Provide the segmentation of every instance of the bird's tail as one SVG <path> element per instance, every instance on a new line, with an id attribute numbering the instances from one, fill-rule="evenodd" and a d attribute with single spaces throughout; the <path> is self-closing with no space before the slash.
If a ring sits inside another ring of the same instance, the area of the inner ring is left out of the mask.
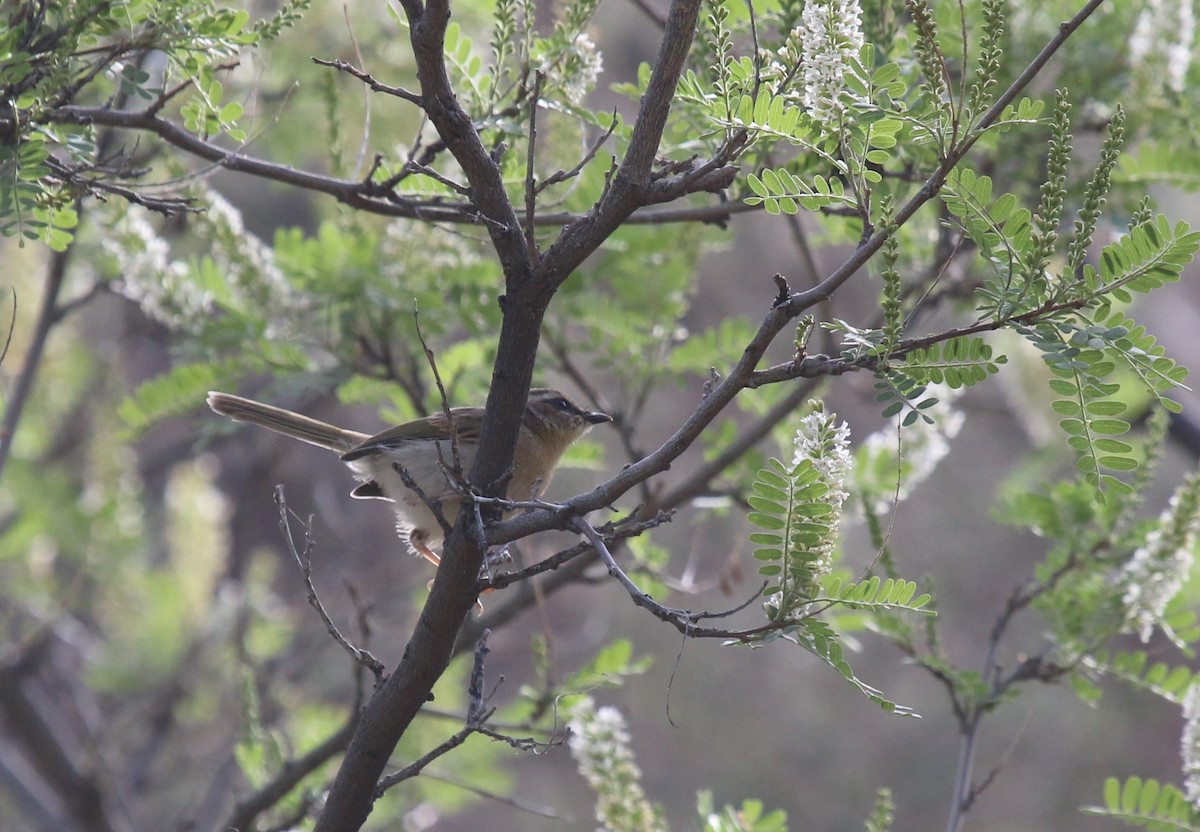
<path id="1" fill-rule="evenodd" d="M 283 409 L 234 395 L 214 391 L 209 393 L 207 401 L 212 410 L 239 422 L 250 423 L 301 441 L 342 453 L 359 444 L 368 438 L 367 434 L 347 430 Z"/>

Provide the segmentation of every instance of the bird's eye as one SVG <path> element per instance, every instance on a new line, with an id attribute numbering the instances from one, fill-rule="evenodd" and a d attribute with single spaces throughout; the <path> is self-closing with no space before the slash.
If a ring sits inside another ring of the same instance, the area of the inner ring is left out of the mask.
<path id="1" fill-rule="evenodd" d="M 556 408 L 563 411 L 569 411 L 573 409 L 571 405 L 564 397 L 553 400 L 552 405 Z"/>

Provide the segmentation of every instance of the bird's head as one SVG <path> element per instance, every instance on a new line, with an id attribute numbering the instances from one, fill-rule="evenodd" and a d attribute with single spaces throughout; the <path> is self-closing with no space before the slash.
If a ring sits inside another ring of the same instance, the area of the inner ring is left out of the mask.
<path id="1" fill-rule="evenodd" d="M 535 388 L 530 391 L 523 421 L 526 426 L 542 439 L 559 449 L 563 449 L 582 436 L 594 425 L 611 421 L 612 417 L 602 412 L 585 410 L 574 403 L 564 394 L 551 388 Z"/>

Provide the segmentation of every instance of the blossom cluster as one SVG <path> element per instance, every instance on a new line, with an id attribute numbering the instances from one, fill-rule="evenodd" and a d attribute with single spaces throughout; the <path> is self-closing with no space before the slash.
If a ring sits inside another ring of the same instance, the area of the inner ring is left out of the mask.
<path id="1" fill-rule="evenodd" d="M 802 24 L 793 33 L 800 41 L 804 85 L 803 102 L 810 114 L 817 122 L 829 126 L 836 125 L 844 115 L 845 107 L 843 96 L 845 89 L 844 77 L 850 70 L 850 62 L 857 57 L 864 44 L 861 9 L 858 0 L 810 0 L 805 5 L 801 18 Z"/>
<path id="2" fill-rule="evenodd" d="M 576 106 L 582 104 L 584 98 L 594 87 L 603 67 L 602 53 L 586 33 L 581 32 L 576 35 L 566 56 L 544 67 L 549 84 L 561 88 L 569 103 Z"/>
<path id="3" fill-rule="evenodd" d="M 795 437 L 793 467 L 808 459 L 829 491 L 821 500 L 832 508 L 828 518 L 830 531 L 815 554 L 819 556 L 813 568 L 814 577 L 827 573 L 831 567 L 837 527 L 847 495 L 847 479 L 851 472 L 852 460 L 849 448 L 851 431 L 845 421 L 838 423 L 835 414 L 827 414 L 819 406 L 803 418 Z"/>
<path id="4" fill-rule="evenodd" d="M 241 212 L 218 193 L 211 190 L 205 193 L 206 210 L 199 218 L 200 232 L 212 239 L 211 255 L 233 292 L 235 305 L 245 304 L 263 314 L 267 323 L 264 334 L 267 339 L 295 339 L 302 334 L 296 331 L 298 323 L 306 319 L 299 311 L 304 302 L 278 266 L 273 248 L 246 229 Z"/>
<path id="5" fill-rule="evenodd" d="M 1182 710 L 1185 723 L 1181 738 L 1181 753 L 1184 778 L 1184 792 L 1187 799 L 1193 806 L 1200 806 L 1200 685 L 1193 681 L 1183 698 Z"/>
<path id="6" fill-rule="evenodd" d="M 662 820 L 658 811 L 646 798 L 640 783 L 641 774 L 629 746 L 630 736 L 623 717 L 615 707 L 607 706 L 597 709 L 590 698 L 586 698 L 572 709 L 568 744 L 579 771 L 597 796 L 595 816 L 605 829 L 618 829 L 633 832 L 649 832 L 663 828 Z"/>
<path id="7" fill-rule="evenodd" d="M 146 315 L 173 329 L 192 331 L 211 309 L 212 297 L 189 278 L 189 271 L 184 263 L 172 259 L 169 245 L 159 234 L 143 211 L 127 205 L 115 206 L 121 213 L 109 226 L 101 242 L 102 251 L 111 259 L 111 268 L 118 276 L 113 285 L 114 289 L 137 304 Z"/>
<path id="8" fill-rule="evenodd" d="M 206 279 L 202 269 L 172 256 L 171 247 L 141 210 L 125 205 L 102 242 L 103 251 L 111 258 L 111 269 L 117 274 L 113 288 L 139 305 L 147 315 L 175 330 L 197 334 L 210 324 L 216 304 L 216 286 Z M 220 291 L 229 307 L 245 306 L 264 316 L 267 322 L 265 334 L 268 338 L 289 338 L 302 316 L 297 313 L 304 302 L 276 263 L 273 249 L 246 229 L 240 211 L 219 194 L 210 190 L 201 195 L 204 210 L 191 217 L 191 225 L 207 244 L 206 254 L 222 279 Z"/>
<path id="9" fill-rule="evenodd" d="M 1200 473 L 1194 473 L 1176 490 L 1155 528 L 1148 533 L 1143 543 L 1124 566 L 1118 578 L 1119 583 L 1124 589 L 1127 629 L 1138 633 L 1143 642 L 1148 641 L 1154 627 L 1162 618 L 1168 606 L 1189 578 L 1194 561 L 1194 548 L 1200 527 Z"/>

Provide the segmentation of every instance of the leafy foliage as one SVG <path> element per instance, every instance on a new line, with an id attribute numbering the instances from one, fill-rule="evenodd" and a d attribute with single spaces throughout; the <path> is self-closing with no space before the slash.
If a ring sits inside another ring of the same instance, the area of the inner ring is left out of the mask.
<path id="1" fill-rule="evenodd" d="M 1115 438 L 1129 432 L 1129 423 L 1119 417 L 1127 407 L 1113 398 L 1120 389 L 1120 383 L 1104 381 L 1116 368 L 1103 351 L 1092 347 L 1086 330 L 1081 331 L 1068 324 L 1044 325 L 1026 330 L 1027 337 L 1038 347 L 1055 376 L 1049 383 L 1052 390 L 1063 398 L 1054 403 L 1054 410 L 1064 417 L 1058 424 L 1068 436 L 1068 444 L 1078 453 L 1077 465 L 1094 485 L 1124 491 L 1128 489 L 1127 484 L 1102 471 L 1129 471 L 1136 467 L 1131 444 Z"/>
<path id="2" fill-rule="evenodd" d="M 993 184 L 990 177 L 979 175 L 969 167 L 956 168 L 941 192 L 941 198 L 952 215 L 962 223 L 963 230 L 978 247 L 981 255 L 1001 277 L 1000 283 L 986 285 L 981 294 L 995 305 L 993 313 L 997 318 L 1013 314 L 1015 306 L 1005 300 L 1010 279 L 1023 253 L 1030 243 L 1032 214 L 1029 210 L 1021 207 L 1016 196 L 1008 192 L 992 200 Z"/>
<path id="3" fill-rule="evenodd" d="M 993 357 L 993 349 L 982 338 L 961 336 L 936 343 L 924 348 L 919 347 L 906 352 L 903 363 L 896 366 L 896 370 L 915 382 L 925 383 L 944 384 L 952 389 L 971 386 L 983 381 L 989 376 L 999 372 L 1000 366 L 1008 360 L 1004 355 Z"/>
<path id="4" fill-rule="evenodd" d="M 1101 253 L 1099 271 L 1089 265 L 1084 267 L 1084 285 L 1098 295 L 1109 295 L 1116 300 L 1127 303 L 1131 301 L 1134 293 L 1143 294 L 1178 280 L 1181 272 L 1200 248 L 1200 232 L 1192 232 L 1187 224 L 1181 221 L 1172 226 L 1164 216 L 1160 215 L 1153 220 L 1130 227 L 1128 234 L 1104 247 Z"/>
<path id="5" fill-rule="evenodd" d="M 1165 662 L 1159 661 L 1151 663 L 1146 650 L 1119 651 L 1110 656 L 1101 653 L 1097 658 L 1098 664 L 1108 672 L 1135 687 L 1143 689 L 1179 705 L 1196 676 L 1189 667 L 1182 666 L 1171 666 Z M 1188 641 L 1196 641 L 1195 634 Z"/>
<path id="6" fill-rule="evenodd" d="M 1189 832 L 1200 828 L 1200 813 L 1177 787 L 1154 780 L 1131 776 L 1123 782 L 1114 777 L 1107 778 L 1104 785 L 1104 807 L 1084 807 L 1083 811 L 1089 814 L 1110 817 L 1123 821 L 1130 825 L 1158 832 Z"/>
<path id="7" fill-rule="evenodd" d="M 909 427 L 921 419 L 928 425 L 932 420 L 922 412 L 936 405 L 939 400 L 934 396 L 926 396 L 927 386 L 902 373 L 891 371 L 878 374 L 874 384 L 875 400 L 886 405 L 881 413 L 886 419 L 903 413 L 902 427 Z"/>
<path id="8" fill-rule="evenodd" d="M 844 458 L 844 434 L 833 426 L 833 420 L 818 409 L 807 417 L 796 437 L 796 458 L 790 467 L 773 458 L 761 469 L 752 487 L 750 522 L 766 531 L 751 533 L 760 574 L 767 578 L 764 606 L 770 621 L 786 625 L 777 632 L 766 632 L 763 642 L 781 636 L 818 656 L 864 695 L 890 713 L 913 715 L 910 708 L 900 706 L 857 677 L 844 656 L 839 637 L 831 625 L 819 617 L 828 606 L 861 612 L 877 613 L 922 610 L 931 600 L 927 594 L 914 599 L 917 585 L 907 581 L 874 577 L 855 584 L 831 575 L 833 537 L 840 518 L 848 458 Z"/>
<path id="9" fill-rule="evenodd" d="M 794 215 L 802 208 L 809 211 L 835 205 L 852 206 L 856 203 L 852 196 L 847 195 L 840 179 L 815 175 L 808 182 L 794 175 L 785 168 L 775 170 L 765 169 L 758 174 L 751 174 L 746 181 L 756 195 L 745 200 L 750 205 L 763 205 L 769 213 Z"/>
<path id="10" fill-rule="evenodd" d="M 831 626 L 818 619 L 809 619 L 801 624 L 784 630 L 781 637 L 793 642 L 816 656 L 837 672 L 865 697 L 886 712 L 897 716 L 920 717 L 911 707 L 899 704 L 886 697 L 883 692 L 867 683 L 857 676 L 845 658 L 842 642 Z"/>
<path id="11" fill-rule="evenodd" d="M 718 810 L 714 807 L 711 792 L 703 791 L 697 797 L 697 813 L 703 824 L 700 828 L 705 832 L 787 832 L 787 814 L 779 809 L 767 811 L 760 800 L 746 800 L 738 807 L 727 805 Z"/>
<path id="12" fill-rule="evenodd" d="M 812 460 L 802 459 L 790 467 L 775 459 L 769 459 L 767 467 L 760 470 L 749 501 L 754 510 L 747 518 L 762 530 L 751 535 L 751 542 L 757 545 L 754 558 L 762 562 L 758 570 L 770 583 L 766 594 L 769 614 L 773 619 L 791 615 L 815 597 L 819 575 L 826 569 L 837 521 L 836 508 L 827 498 L 831 487 L 824 481 Z"/>
<path id="13" fill-rule="evenodd" d="M 914 611 L 922 610 L 932 601 L 932 596 L 926 593 L 916 598 L 917 585 L 910 581 L 874 576 L 863 581 L 855 583 L 843 583 L 839 577 L 832 577 L 825 585 L 825 592 L 829 598 L 852 609 L 890 608 Z"/>

